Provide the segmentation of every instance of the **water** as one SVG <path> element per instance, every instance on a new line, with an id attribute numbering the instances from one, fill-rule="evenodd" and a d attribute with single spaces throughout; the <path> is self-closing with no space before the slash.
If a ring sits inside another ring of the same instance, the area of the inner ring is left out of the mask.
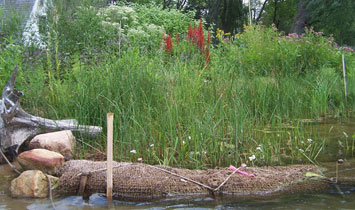
<path id="1" fill-rule="evenodd" d="M 325 146 L 323 151 L 316 161 L 322 162 L 333 161 L 342 158 L 342 159 L 355 156 L 355 136 L 353 137 L 355 134 L 355 119 L 353 118 L 345 121 L 342 121 L 334 119 L 329 119 L 325 121 L 320 121 L 312 122 L 308 123 L 305 128 L 305 132 L 309 134 L 311 138 L 317 139 L 319 141 L 325 139 Z"/>
<path id="2" fill-rule="evenodd" d="M 337 209 L 341 210 L 348 209 L 355 209 L 355 182 L 354 185 L 332 185 L 330 189 L 320 193 L 306 194 L 288 194 L 284 196 L 277 196 L 265 198 L 236 199 L 225 197 L 184 197 L 164 199 L 147 202 L 134 202 L 115 200 L 112 208 L 125 210 L 138 209 L 158 210 L 169 209 L 192 209 L 196 210 L 201 209 L 240 209 L 244 210 L 257 209 L 288 209 L 292 210 L 303 209 Z M 350 120 L 345 122 L 341 122 L 333 120 L 329 121 L 316 122 L 308 123 L 306 130 L 314 139 L 318 138 L 321 139 L 326 137 L 326 151 L 322 155 L 322 162 L 321 166 L 327 169 L 326 176 L 335 177 L 336 159 L 341 158 L 345 159 L 344 163 L 338 166 L 340 176 L 355 177 L 355 160 L 350 153 L 346 151 L 346 139 L 351 140 L 355 130 L 354 121 Z M 8 190 L 10 180 L 15 176 L 6 164 L 0 167 L 0 210 L 19 209 L 35 209 L 44 210 L 51 209 L 52 205 L 49 199 L 10 199 Z M 106 199 L 103 195 L 95 194 L 86 199 L 81 196 L 70 196 L 54 198 L 54 204 L 57 209 L 107 209 Z"/>
<path id="3" fill-rule="evenodd" d="M 346 209 L 355 209 L 355 186 L 339 186 L 343 194 L 342 194 L 334 187 L 327 192 L 314 194 L 298 194 L 283 196 L 282 197 L 253 199 L 247 200 L 239 200 L 224 198 L 205 197 L 199 198 L 185 198 L 163 199 L 158 201 L 148 202 L 141 202 L 115 201 L 112 209 L 120 209 L 124 210 L 139 209 L 155 210 L 172 209 L 192 209 L 196 210 L 201 209 L 216 209 L 220 210 L 225 209 L 266 209 L 287 209 L 291 210 L 302 209 L 337 209 L 341 210 Z M 106 199 L 103 195 L 95 194 L 86 199 L 85 199 L 80 196 L 70 196 L 63 198 L 54 199 L 54 204 L 56 209 L 84 209 L 107 209 Z M 20 209 L 43 210 L 51 209 L 52 205 L 48 199 L 17 199 L 13 200 L 5 195 L 0 195 L 0 209 Z"/>

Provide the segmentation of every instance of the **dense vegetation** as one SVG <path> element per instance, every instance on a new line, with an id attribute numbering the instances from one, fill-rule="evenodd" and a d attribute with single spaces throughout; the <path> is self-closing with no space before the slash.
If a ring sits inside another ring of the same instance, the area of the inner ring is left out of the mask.
<path id="1" fill-rule="evenodd" d="M 168 11 L 157 5 L 128 4 L 108 7 L 99 1 L 56 1 L 44 20 L 40 22 L 40 32 L 47 47 L 40 49 L 33 41 L 31 45 L 24 45 L 18 35 L 16 40 L 11 32 L 17 33 L 17 29 L 10 29 L 1 37 L 0 67 L 1 85 L 5 84 L 14 66 L 19 65 L 21 70 L 16 87 L 25 92 L 22 102 L 23 107 L 32 113 L 54 119 L 75 118 L 82 124 L 100 125 L 105 127 L 106 113 L 115 112 L 115 161 L 136 161 L 139 157 L 146 163 L 163 164 L 196 168 L 222 166 L 244 162 L 257 165 L 294 163 L 316 159 L 324 146 L 322 140 L 314 136 L 306 136 L 303 129 L 302 119 L 324 116 L 348 117 L 353 115 L 355 108 L 355 57 L 352 49 L 339 47 L 332 38 L 310 28 L 301 36 L 280 33 L 276 28 L 259 25 L 244 25 L 244 32 L 231 34 L 219 29 L 214 33 L 204 26 L 204 20 L 196 20 L 194 14 L 172 9 Z M 348 97 L 344 97 L 341 57 L 344 53 L 347 61 Z M 105 147 L 105 135 L 97 139 L 82 139 L 103 151 Z M 91 148 L 81 148 L 77 153 L 83 157 L 87 156 Z M 217 44 L 212 44 L 212 38 Z"/>

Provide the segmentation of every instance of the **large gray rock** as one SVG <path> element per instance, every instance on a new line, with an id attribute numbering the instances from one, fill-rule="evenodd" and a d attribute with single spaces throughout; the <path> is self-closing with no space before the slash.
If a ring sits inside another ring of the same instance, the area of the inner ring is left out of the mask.
<path id="1" fill-rule="evenodd" d="M 23 198 L 43 198 L 48 197 L 49 191 L 49 184 L 46 175 L 41 172 L 42 171 L 36 170 L 29 170 L 24 172 L 19 176 L 19 177 L 13 180 L 12 180 L 10 188 L 11 195 L 12 197 Z M 51 176 L 49 176 L 51 184 L 55 183 L 58 179 L 58 178 Z"/>
<path id="2" fill-rule="evenodd" d="M 64 163 L 64 156 L 56 152 L 51 151 L 44 149 L 31 149 L 33 150 L 25 151 L 18 155 L 17 159 L 22 168 L 26 170 L 40 170 L 48 174 L 55 174 L 56 172 L 56 168 Z"/>
<path id="3" fill-rule="evenodd" d="M 52 151 L 57 152 L 63 155 L 67 161 L 68 160 L 72 158 L 72 157 L 75 145 L 75 138 L 71 131 L 69 130 L 65 130 L 63 131 L 54 132 L 43 134 L 41 134 L 36 136 L 30 141 L 29 148 L 32 149 L 40 148 L 45 149 Z"/>

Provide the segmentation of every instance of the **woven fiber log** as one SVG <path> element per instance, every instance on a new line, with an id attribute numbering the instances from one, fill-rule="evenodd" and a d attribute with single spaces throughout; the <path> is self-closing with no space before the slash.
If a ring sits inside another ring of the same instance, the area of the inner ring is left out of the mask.
<path id="1" fill-rule="evenodd" d="M 205 195 L 212 194 L 216 195 L 247 196 L 265 196 L 289 192 L 311 192 L 323 189 L 329 186 L 328 182 L 323 179 L 306 177 L 304 173 L 309 172 L 318 173 L 318 170 L 313 165 L 296 165 L 281 167 L 261 167 L 263 168 L 252 167 L 244 168 L 243 171 L 256 176 L 251 177 L 238 173 L 234 173 L 229 168 L 200 170 L 181 169 L 163 166 L 154 166 L 138 163 L 121 163 L 113 162 L 113 192 L 115 197 L 135 199 L 147 199 L 160 198 L 170 196 L 193 195 Z M 57 193 L 78 193 L 80 188 L 80 193 L 90 194 L 93 193 L 104 193 L 106 189 L 106 162 L 98 162 L 83 160 L 72 160 L 65 163 L 58 171 L 59 183 L 56 189 Z"/>

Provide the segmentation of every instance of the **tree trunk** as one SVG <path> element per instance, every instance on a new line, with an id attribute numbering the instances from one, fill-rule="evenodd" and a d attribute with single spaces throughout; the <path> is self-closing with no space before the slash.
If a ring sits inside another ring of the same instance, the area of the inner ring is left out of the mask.
<path id="1" fill-rule="evenodd" d="M 260 19 L 264 10 L 266 3 L 267 5 L 268 0 L 265 0 L 259 13 L 258 17 L 256 19 L 256 23 L 259 22 Z"/>
<path id="2" fill-rule="evenodd" d="M 211 0 L 208 3 L 208 9 L 210 12 L 208 15 L 208 22 L 209 24 L 213 24 L 214 23 L 216 28 L 218 16 L 218 12 L 220 7 L 221 0 L 215 0 L 217 1 Z"/>
<path id="3" fill-rule="evenodd" d="M 296 16 L 294 22 L 290 31 L 292 32 L 290 33 L 295 33 L 299 35 L 300 35 L 305 32 L 305 27 L 307 26 L 309 19 L 309 12 L 306 7 L 306 0 L 300 0 L 298 4 L 298 8 Z"/>
<path id="4" fill-rule="evenodd" d="M 276 22 L 277 14 L 277 6 L 278 0 L 274 0 L 274 11 L 273 18 L 273 22 L 277 28 L 277 20 Z"/>
<path id="5" fill-rule="evenodd" d="M 225 31 L 230 32 L 228 31 L 227 30 L 228 26 L 227 25 L 227 18 L 226 20 L 227 14 L 226 15 L 227 11 L 228 4 L 227 0 L 224 0 L 223 7 L 223 11 L 221 15 L 221 19 L 222 29 Z"/>

